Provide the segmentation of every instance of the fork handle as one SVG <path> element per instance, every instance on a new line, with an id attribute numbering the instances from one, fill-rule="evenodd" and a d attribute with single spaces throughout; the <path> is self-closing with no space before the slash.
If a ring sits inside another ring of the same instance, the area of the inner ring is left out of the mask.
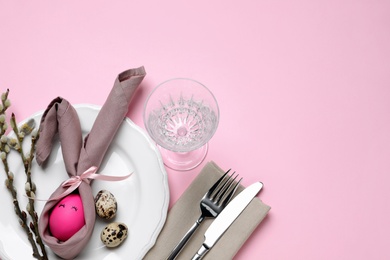
<path id="1" fill-rule="evenodd" d="M 175 247 L 172 251 L 167 260 L 174 260 L 191 237 L 195 232 L 204 218 L 201 216 L 192 226 L 183 237 L 180 241 Z"/>

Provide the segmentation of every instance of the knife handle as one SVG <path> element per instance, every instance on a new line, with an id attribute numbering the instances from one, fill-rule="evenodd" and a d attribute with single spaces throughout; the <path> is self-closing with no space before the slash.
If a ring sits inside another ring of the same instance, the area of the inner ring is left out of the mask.
<path id="1" fill-rule="evenodd" d="M 209 250 L 208 246 L 207 248 L 203 243 L 201 247 L 198 251 L 192 258 L 191 260 L 199 260 L 203 258 Z"/>

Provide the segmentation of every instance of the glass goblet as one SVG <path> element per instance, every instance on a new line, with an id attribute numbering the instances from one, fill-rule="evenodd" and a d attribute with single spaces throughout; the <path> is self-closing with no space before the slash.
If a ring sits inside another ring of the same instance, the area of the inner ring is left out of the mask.
<path id="1" fill-rule="evenodd" d="M 158 85 L 150 94 L 145 103 L 143 117 L 145 126 L 147 131 L 159 148 L 166 166 L 172 169 L 180 171 L 190 170 L 196 167 L 203 161 L 207 154 L 208 150 L 208 142 L 214 134 L 217 128 L 219 120 L 219 108 L 216 100 L 214 96 L 207 87 L 197 81 L 186 78 L 175 78 L 166 81 Z"/>

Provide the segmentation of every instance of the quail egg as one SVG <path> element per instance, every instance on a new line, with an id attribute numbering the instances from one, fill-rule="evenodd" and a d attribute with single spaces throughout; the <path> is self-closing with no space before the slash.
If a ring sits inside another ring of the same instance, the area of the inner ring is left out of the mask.
<path id="1" fill-rule="evenodd" d="M 102 190 L 97 193 L 97 194 L 95 198 L 95 206 L 97 215 L 102 218 L 107 219 L 112 219 L 116 215 L 117 209 L 117 201 L 113 194 L 110 192 L 106 190 Z"/>
<path id="2" fill-rule="evenodd" d="M 102 230 L 101 235 L 101 241 L 108 247 L 116 247 L 118 246 L 127 238 L 128 234 L 128 228 L 124 223 L 118 222 L 114 222 L 109 224 Z"/>

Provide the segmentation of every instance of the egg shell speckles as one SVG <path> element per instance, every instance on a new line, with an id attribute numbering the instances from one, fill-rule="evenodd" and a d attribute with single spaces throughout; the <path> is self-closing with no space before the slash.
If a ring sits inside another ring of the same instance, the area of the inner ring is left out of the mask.
<path id="1" fill-rule="evenodd" d="M 106 190 L 103 190 L 99 191 L 95 198 L 95 206 L 97 215 L 102 218 L 107 219 L 111 219 L 115 217 L 117 210 L 117 201 L 113 194 L 110 192 Z"/>
<path id="2" fill-rule="evenodd" d="M 128 234 L 128 230 L 127 226 L 123 223 L 119 222 L 114 222 L 109 224 L 102 230 L 101 235 L 101 241 L 108 247 L 116 247 L 118 246 L 127 238 Z"/>

